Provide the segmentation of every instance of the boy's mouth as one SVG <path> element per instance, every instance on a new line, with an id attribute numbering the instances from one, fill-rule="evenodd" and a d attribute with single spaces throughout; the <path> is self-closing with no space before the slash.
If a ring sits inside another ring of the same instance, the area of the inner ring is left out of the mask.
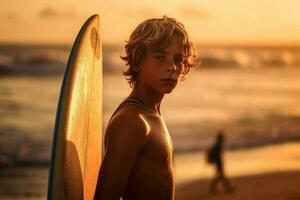
<path id="1" fill-rule="evenodd" d="M 169 78 L 160 79 L 163 80 L 161 81 L 173 83 L 176 84 L 177 83 L 177 79 Z"/>

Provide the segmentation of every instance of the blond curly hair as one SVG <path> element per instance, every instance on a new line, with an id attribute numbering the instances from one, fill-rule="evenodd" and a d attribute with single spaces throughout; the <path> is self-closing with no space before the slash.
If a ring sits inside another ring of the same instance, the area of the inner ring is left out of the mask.
<path id="1" fill-rule="evenodd" d="M 137 67 L 138 67 L 147 54 L 149 50 L 156 49 L 165 49 L 169 45 L 171 41 L 173 36 L 177 36 L 179 41 L 182 45 L 183 49 L 183 68 L 184 66 L 183 74 L 183 78 L 189 72 L 191 68 L 197 66 L 196 55 L 196 51 L 189 39 L 188 35 L 183 24 L 177 21 L 176 19 L 165 16 L 161 18 L 154 18 L 146 20 L 141 23 L 137 27 L 132 33 L 128 41 L 126 41 L 127 44 L 125 45 L 126 55 L 120 58 L 125 61 L 128 69 L 122 72 L 125 77 L 132 88 L 136 83 L 138 75 Z"/>

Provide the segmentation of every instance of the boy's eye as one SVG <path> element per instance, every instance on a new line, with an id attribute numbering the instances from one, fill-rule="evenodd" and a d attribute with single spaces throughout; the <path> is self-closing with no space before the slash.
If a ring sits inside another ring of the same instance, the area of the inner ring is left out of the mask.
<path id="1" fill-rule="evenodd" d="M 176 59 L 173 61 L 177 64 L 175 65 L 182 65 L 183 63 L 183 59 L 179 58 L 177 59 Z"/>
<path id="2" fill-rule="evenodd" d="M 155 60 L 156 59 L 161 62 L 164 62 L 165 60 L 165 56 L 155 56 Z"/>

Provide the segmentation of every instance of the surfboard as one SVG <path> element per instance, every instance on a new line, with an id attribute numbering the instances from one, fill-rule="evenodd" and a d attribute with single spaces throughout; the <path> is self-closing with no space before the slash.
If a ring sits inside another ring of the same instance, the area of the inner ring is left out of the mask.
<path id="1" fill-rule="evenodd" d="M 102 45 L 99 21 L 100 17 L 97 15 L 93 15 L 85 22 L 80 30 L 72 47 L 65 72 L 61 88 L 55 122 L 51 160 L 48 183 L 48 200 L 92 200 L 96 189 L 98 174 L 101 163 L 102 151 Z"/>

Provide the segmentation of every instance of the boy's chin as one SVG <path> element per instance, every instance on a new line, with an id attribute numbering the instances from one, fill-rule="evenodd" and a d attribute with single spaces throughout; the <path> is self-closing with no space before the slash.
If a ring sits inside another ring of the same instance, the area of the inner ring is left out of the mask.
<path id="1" fill-rule="evenodd" d="M 173 88 L 169 88 L 167 89 L 166 89 L 162 92 L 165 94 L 169 94 L 175 89 Z"/>
<path id="2" fill-rule="evenodd" d="M 159 88 L 159 90 L 156 90 L 160 92 L 158 93 L 164 94 L 168 94 L 173 93 L 171 92 L 175 89 L 176 85 L 175 87 L 163 87 Z"/>

